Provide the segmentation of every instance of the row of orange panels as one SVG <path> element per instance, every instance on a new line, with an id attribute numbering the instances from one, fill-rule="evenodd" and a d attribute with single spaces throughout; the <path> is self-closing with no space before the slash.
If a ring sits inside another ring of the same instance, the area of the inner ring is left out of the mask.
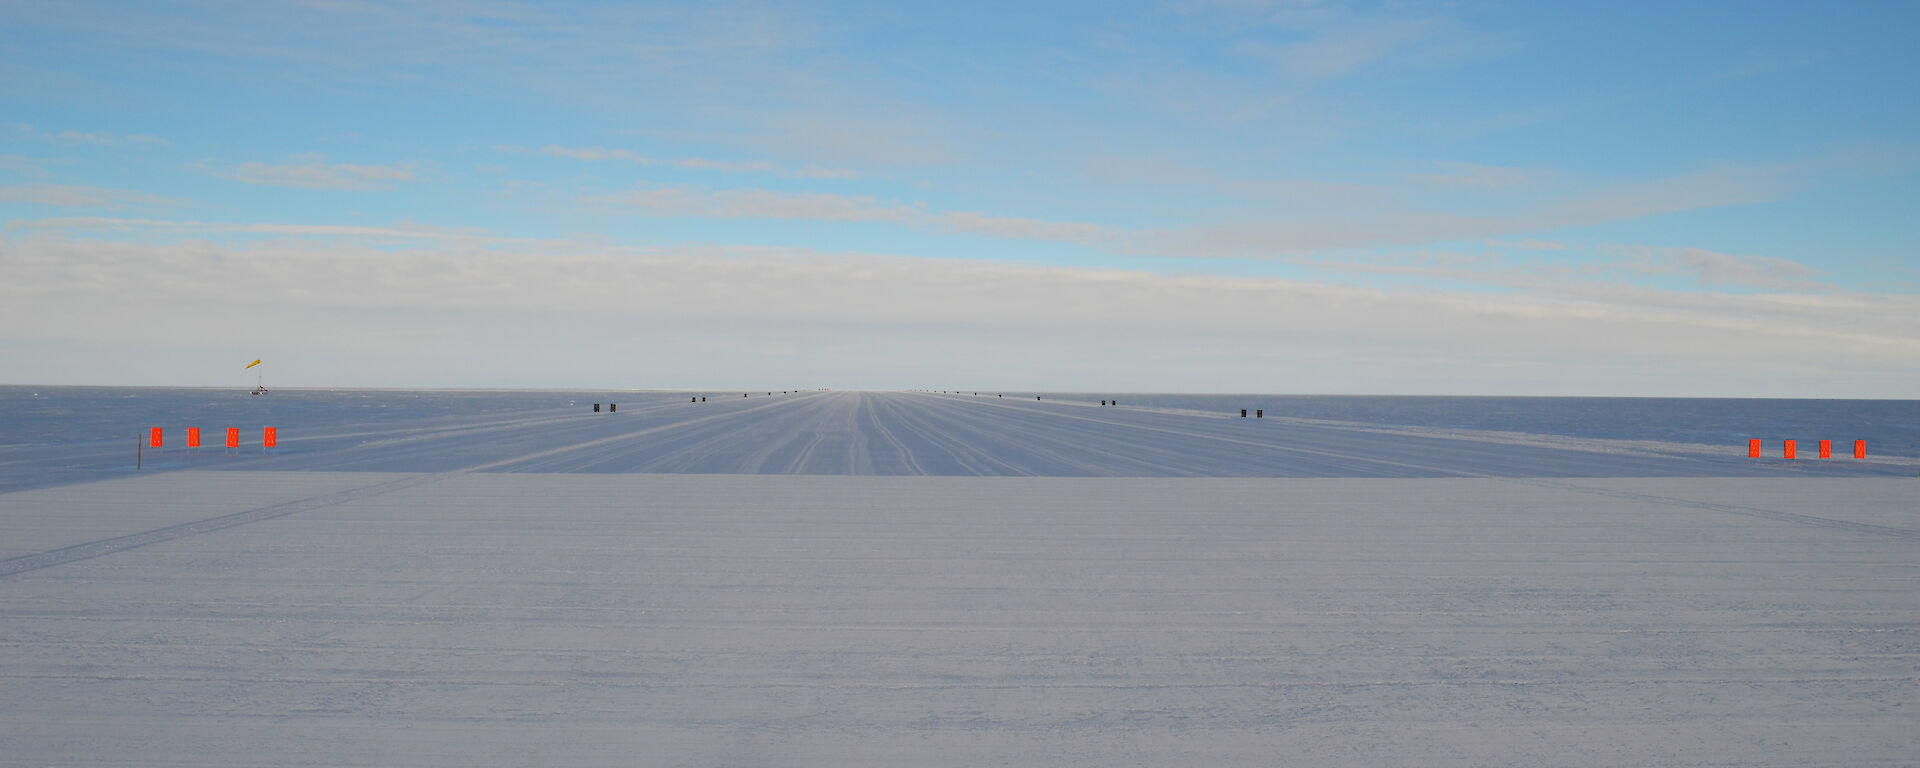
<path id="1" fill-rule="evenodd" d="M 1782 448 L 1782 456 L 1786 459 L 1797 459 L 1797 440 L 1784 440 Z M 1752 438 L 1749 442 L 1749 458 L 1759 458 L 1762 454 L 1762 440 Z M 1818 454 L 1821 459 L 1831 458 L 1831 440 L 1819 440 L 1818 445 Z M 1866 459 L 1866 440 L 1855 440 L 1853 458 L 1858 459 Z"/>
<path id="2" fill-rule="evenodd" d="M 273 427 L 264 427 L 262 435 L 262 447 L 277 447 L 277 430 Z M 188 427 L 187 431 L 187 447 L 196 448 L 201 446 L 200 430 L 198 427 Z M 150 435 L 150 447 L 163 447 L 163 429 L 159 427 L 152 427 Z M 239 447 L 239 428 L 227 428 L 225 447 Z"/>

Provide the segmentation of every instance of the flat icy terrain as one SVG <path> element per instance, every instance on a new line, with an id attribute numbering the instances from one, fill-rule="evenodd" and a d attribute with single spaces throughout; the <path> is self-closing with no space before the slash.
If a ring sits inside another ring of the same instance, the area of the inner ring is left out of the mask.
<path id="1" fill-rule="evenodd" d="M 1874 413 L 1815 429 L 1797 425 L 1783 435 L 1801 440 L 1801 461 L 1780 458 L 1781 423 L 1807 419 L 1795 411 L 1706 418 L 1730 423 L 1707 444 L 1678 438 L 1704 439 L 1684 402 L 1641 416 L 1669 421 L 1618 429 L 1628 415 L 1601 409 L 1569 421 L 1583 429 L 1633 435 L 1630 439 L 1295 417 L 1284 411 L 1287 400 L 1231 397 L 1130 396 L 1124 406 L 1102 407 L 1094 396 L 1010 396 L 858 392 L 736 393 L 691 404 L 683 393 L 621 393 L 617 413 L 592 413 L 589 397 L 549 393 L 485 395 L 422 392 L 344 393 L 288 391 L 261 399 L 189 389 L 178 394 L 81 401 L 11 428 L 0 446 L 0 491 L 130 475 L 135 460 L 133 438 L 149 425 L 165 428 L 166 447 L 143 452 L 146 472 L 193 469 L 331 471 L 889 475 L 1111 477 L 1653 477 L 1914 476 L 1920 461 L 1909 448 L 1911 431 L 1875 441 L 1868 460 L 1851 459 L 1851 439 L 1874 425 Z M 280 446 L 269 455 L 260 450 L 260 425 L 277 426 Z M 232 455 L 220 446 L 227 426 L 242 427 L 242 448 Z M 207 439 L 198 451 L 184 448 L 184 427 L 200 426 Z M 120 420 L 74 431 L 67 420 L 103 416 Z M 1817 438 L 1835 440 L 1835 459 L 1815 460 Z M 1764 459 L 1746 456 L 1747 437 L 1767 439 Z M 1918 404 L 1881 413 L 1912 421 Z M 1266 418 L 1238 418 L 1238 408 L 1264 407 Z M 1421 405 L 1421 399 L 1380 399 L 1384 407 Z M 1459 419 L 1470 424 L 1488 415 L 1468 413 Z M 385 400 L 399 400 L 406 408 L 384 409 Z M 1564 402 L 1540 398 L 1535 409 Z M 1726 401 L 1701 406 L 1726 411 Z"/>
<path id="2" fill-rule="evenodd" d="M 966 396 L 817 392 L 761 398 L 734 403 L 639 400 L 615 413 L 496 414 L 392 429 L 293 430 L 277 454 L 161 451 L 158 472 L 0 494 L 0 765 L 659 765 L 668 766 L 1017 765 L 1912 766 L 1920 752 L 1920 485 L 1911 460 L 1754 461 L 1701 448 L 1510 434 L 1458 434 Z"/>

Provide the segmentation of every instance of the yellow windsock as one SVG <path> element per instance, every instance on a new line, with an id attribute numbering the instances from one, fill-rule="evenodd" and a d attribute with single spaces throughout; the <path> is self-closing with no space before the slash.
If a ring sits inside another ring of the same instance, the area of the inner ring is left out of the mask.
<path id="1" fill-rule="evenodd" d="M 261 364 L 262 360 L 257 359 L 246 366 L 243 370 L 248 369 L 257 365 Z"/>

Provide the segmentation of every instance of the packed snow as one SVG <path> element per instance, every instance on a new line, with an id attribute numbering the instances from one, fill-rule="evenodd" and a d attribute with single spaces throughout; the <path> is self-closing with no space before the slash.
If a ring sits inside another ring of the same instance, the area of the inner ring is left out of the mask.
<path id="1" fill-rule="evenodd" d="M 1920 484 L 1911 459 L 1751 460 L 1732 446 L 1267 416 L 1259 420 L 1203 409 L 917 393 L 759 393 L 691 404 L 684 393 L 623 396 L 617 414 L 573 406 L 398 420 L 296 420 L 275 450 L 161 449 L 151 469 L 21 481 L 0 500 L 0 757 L 3 765 L 661 765 L 665 766 L 1258 765 L 1911 765 L 1920 748 Z"/>

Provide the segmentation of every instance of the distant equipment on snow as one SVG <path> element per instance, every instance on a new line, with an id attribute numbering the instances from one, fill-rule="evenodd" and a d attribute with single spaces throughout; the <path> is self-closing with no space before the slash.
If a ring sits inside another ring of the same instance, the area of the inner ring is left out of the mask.
<path id="1" fill-rule="evenodd" d="M 255 396 L 266 395 L 269 391 L 263 384 L 263 377 L 256 380 L 256 386 L 250 393 Z M 262 359 L 257 359 L 246 365 L 242 370 L 248 370 L 261 365 Z"/>

